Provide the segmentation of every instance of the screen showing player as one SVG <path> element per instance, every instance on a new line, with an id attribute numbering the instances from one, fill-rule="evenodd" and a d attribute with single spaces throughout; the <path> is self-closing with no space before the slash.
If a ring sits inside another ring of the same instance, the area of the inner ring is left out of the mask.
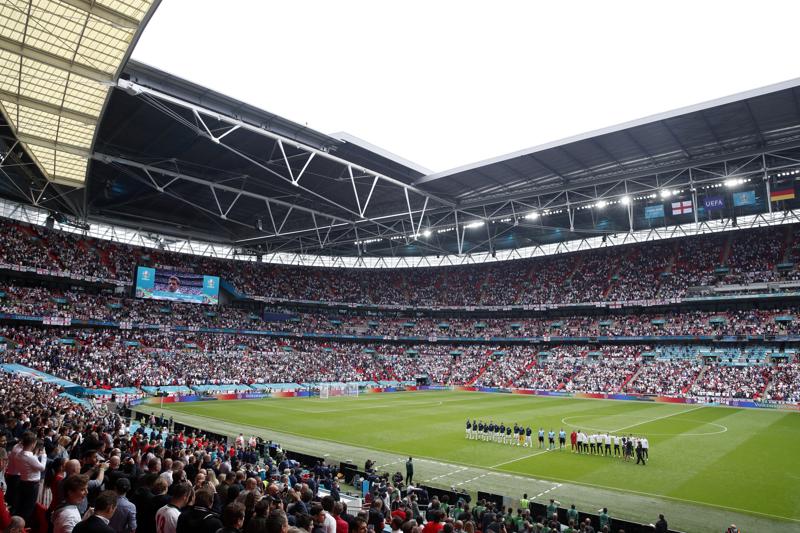
<path id="1" fill-rule="evenodd" d="M 137 270 L 135 294 L 139 298 L 185 302 L 215 305 L 219 300 L 219 277 L 138 266 Z"/>

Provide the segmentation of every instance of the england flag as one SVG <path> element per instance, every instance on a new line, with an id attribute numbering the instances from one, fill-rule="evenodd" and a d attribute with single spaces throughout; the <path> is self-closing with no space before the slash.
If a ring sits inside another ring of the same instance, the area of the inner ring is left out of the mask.
<path id="1" fill-rule="evenodd" d="M 686 201 L 672 202 L 672 214 L 674 215 L 691 214 L 693 211 L 693 204 L 691 200 Z"/>

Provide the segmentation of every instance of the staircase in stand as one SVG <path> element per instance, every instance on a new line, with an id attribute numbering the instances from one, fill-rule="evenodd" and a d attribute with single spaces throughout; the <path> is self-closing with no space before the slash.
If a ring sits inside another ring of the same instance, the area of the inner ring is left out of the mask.
<path id="1" fill-rule="evenodd" d="M 54 251 L 48 249 L 47 253 L 48 257 L 58 266 L 60 270 L 66 270 L 60 258 Z"/>
<path id="2" fill-rule="evenodd" d="M 525 366 L 520 372 L 506 383 L 505 386 L 507 388 L 513 387 L 515 383 L 519 382 L 519 379 L 526 374 L 531 368 L 535 366 L 537 362 L 535 355 Z"/>
<path id="3" fill-rule="evenodd" d="M 726 265 L 732 248 L 733 242 L 733 234 L 732 234 L 727 236 L 727 237 L 720 253 L 719 260 L 719 265 Z"/>
<path id="4" fill-rule="evenodd" d="M 769 369 L 764 369 L 763 373 L 764 372 L 769 373 L 769 378 L 765 380 L 765 384 L 758 393 L 754 394 L 753 399 L 761 399 L 770 388 L 773 383 L 773 372 Z"/>
<path id="5" fill-rule="evenodd" d="M 473 385 L 488 369 L 491 365 L 493 361 L 489 360 L 486 365 L 483 366 L 476 375 L 471 378 L 466 384 L 467 385 Z"/>
<path id="6" fill-rule="evenodd" d="M 566 383 L 561 383 L 558 388 L 559 389 L 565 388 L 567 385 L 571 383 L 586 370 L 588 365 L 584 364 L 583 363 L 579 371 L 571 375 L 569 379 Z"/>
<path id="7" fill-rule="evenodd" d="M 572 280 L 576 273 L 578 273 L 584 263 L 586 254 L 577 254 L 571 267 L 566 276 L 561 280 L 561 284 L 563 285 Z"/>
<path id="8" fill-rule="evenodd" d="M 116 267 L 110 259 L 108 250 L 100 250 L 94 249 L 95 253 L 99 256 L 101 262 L 112 275 L 116 277 L 117 273 L 116 271 Z"/>
<path id="9" fill-rule="evenodd" d="M 643 364 L 639 364 L 636 368 L 634 372 L 629 375 L 623 382 L 614 392 L 619 392 L 624 391 L 628 384 L 634 381 L 634 380 L 639 374 L 643 368 Z"/>
<path id="10" fill-rule="evenodd" d="M 656 283 L 657 287 L 661 285 L 662 280 L 661 273 L 672 273 L 677 263 L 678 251 L 678 246 L 677 242 L 672 244 L 672 251 L 669 258 L 669 262 L 661 272 L 657 272 L 658 276 Z"/>
<path id="11" fill-rule="evenodd" d="M 682 389 L 682 394 L 685 394 L 692 389 L 695 384 L 702 379 L 708 367 L 704 365 L 695 377 L 690 384 Z"/>
<path id="12" fill-rule="evenodd" d="M 790 226 L 785 229 L 785 237 L 782 250 L 780 263 L 794 263 L 794 244 L 795 246 L 794 237 L 795 237 L 794 232 Z"/>
<path id="13" fill-rule="evenodd" d="M 606 281 L 606 287 L 602 294 L 605 299 L 611 291 L 618 283 L 618 282 L 611 281 L 615 275 L 619 276 L 620 273 L 624 264 L 628 263 L 635 251 L 631 248 L 624 256 L 614 269 L 610 272 Z"/>

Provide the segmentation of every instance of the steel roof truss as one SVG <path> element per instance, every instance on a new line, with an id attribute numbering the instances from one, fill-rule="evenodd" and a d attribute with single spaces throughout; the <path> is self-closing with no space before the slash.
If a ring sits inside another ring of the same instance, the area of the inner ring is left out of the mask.
<path id="1" fill-rule="evenodd" d="M 192 111 L 232 125 L 238 125 L 243 129 L 259 135 L 264 136 L 276 141 L 287 142 L 299 149 L 345 166 L 353 165 L 350 162 L 329 153 L 286 138 L 268 130 L 258 127 L 228 116 L 220 114 L 211 110 L 135 83 L 128 80 L 119 80 L 118 86 L 123 89 L 133 94 L 145 94 L 173 104 Z M 454 207 L 453 203 L 398 180 L 377 172 L 365 168 L 359 167 L 364 173 L 376 176 L 387 182 L 402 188 L 410 190 L 422 196 L 428 196 L 432 199 L 444 205 Z M 214 136 L 206 132 L 210 137 Z"/>

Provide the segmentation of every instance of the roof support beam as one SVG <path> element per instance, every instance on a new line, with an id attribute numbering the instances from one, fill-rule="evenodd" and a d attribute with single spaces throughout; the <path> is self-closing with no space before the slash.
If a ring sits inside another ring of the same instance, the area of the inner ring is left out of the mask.
<path id="1" fill-rule="evenodd" d="M 702 110 L 699 114 L 702 119 L 704 124 L 708 130 L 714 140 L 715 144 L 720 148 L 724 149 L 724 145 L 721 142 L 716 132 L 712 126 L 706 114 L 706 110 Z"/>
<path id="2" fill-rule="evenodd" d="M 145 94 L 162 101 L 167 102 L 231 125 L 239 125 L 241 129 L 285 143 L 296 148 L 334 162 L 344 166 L 352 166 L 352 163 L 327 152 L 284 137 L 268 130 L 213 111 L 200 106 L 135 83 L 128 80 L 118 80 L 118 87 L 134 94 Z M 440 204 L 451 207 L 455 207 L 455 203 L 432 194 L 396 179 L 363 167 L 355 167 L 363 172 L 377 177 L 381 180 L 423 196 L 428 196 Z"/>
<path id="3" fill-rule="evenodd" d="M 132 30 L 137 30 L 140 21 L 125 14 L 100 4 L 95 1 L 81 0 L 59 0 L 63 3 L 92 15 L 110 22 L 119 27 Z"/>
<path id="4" fill-rule="evenodd" d="M 725 155 L 696 160 L 691 164 L 684 163 L 667 165 L 657 169 L 637 171 L 632 171 L 628 173 L 617 173 L 593 180 L 591 185 L 601 185 L 618 181 L 622 179 L 629 180 L 634 180 L 668 172 L 679 171 L 689 168 L 697 168 L 734 159 L 740 160 L 747 157 L 764 153 L 764 149 L 757 149 L 731 155 Z M 533 190 L 523 191 L 504 195 L 500 198 L 490 197 L 463 202 L 459 208 L 469 208 L 486 204 L 512 200 L 517 201 L 542 195 L 552 194 L 566 190 L 576 190 L 590 186 L 590 184 L 582 183 L 575 183 L 567 187 L 561 186 L 556 186 Z M 800 148 L 800 141 L 793 141 L 780 145 L 774 145 L 766 152 L 776 152 L 791 149 Z"/>
<path id="5" fill-rule="evenodd" d="M 208 180 L 188 175 L 184 173 L 168 170 L 105 154 L 95 153 L 92 158 L 101 162 L 109 164 L 119 164 L 138 169 L 144 172 L 159 174 L 170 177 L 204 186 L 212 187 L 212 190 L 219 190 L 233 193 L 248 197 L 265 201 L 269 203 L 299 210 L 310 214 L 312 213 L 342 222 L 349 223 L 349 221 L 340 217 L 280 200 L 226 185 L 218 184 Z"/>
<path id="6" fill-rule="evenodd" d="M 539 158 L 532 154 L 531 153 L 529 157 L 552 174 L 562 180 L 563 183 L 568 183 L 569 179 L 559 173 L 555 170 L 549 165 L 545 163 Z"/>
<path id="7" fill-rule="evenodd" d="M 94 126 L 97 122 L 97 117 L 79 112 L 70 110 L 44 101 L 23 96 L 6 91 L 0 90 L 0 100 L 10 101 L 18 105 L 35 109 L 40 111 L 57 115 L 85 124 Z"/>
<path id="8" fill-rule="evenodd" d="M 236 194 L 235 202 L 241 197 L 253 198 L 266 202 L 268 212 L 275 234 L 237 240 L 237 244 L 259 241 L 271 237 L 279 236 L 284 237 L 312 233 L 316 231 L 314 226 L 284 232 L 282 231 L 288 219 L 289 213 L 285 215 L 280 225 L 277 225 L 272 211 L 271 204 L 278 205 L 288 208 L 290 212 L 302 212 L 312 216 L 319 216 L 331 220 L 331 228 L 352 227 L 354 222 L 346 219 L 335 215 L 266 196 L 193 176 L 177 171 L 156 167 L 106 154 L 95 153 L 92 157 L 96 160 L 108 164 L 115 164 L 136 169 L 147 174 L 147 178 L 142 177 L 141 182 L 158 189 L 158 184 L 152 178 L 152 174 L 159 174 L 171 178 L 170 184 L 178 180 L 183 181 L 210 188 L 215 199 L 218 213 L 197 204 L 190 204 L 205 212 L 241 225 L 252 227 L 226 216 L 230 210 L 224 211 L 218 201 L 217 192 L 222 191 Z M 366 230 L 367 226 L 372 225 L 376 228 L 383 228 L 390 235 L 405 234 L 388 226 L 383 222 L 373 219 L 363 219 L 354 223 L 361 225 L 361 230 Z M 408 212 L 377 218 L 381 219 L 389 219 L 408 215 Z M 429 243 L 425 243 L 426 247 L 440 252 L 439 248 Z M 164 193 L 185 201 L 176 194 L 169 191 L 163 191 Z M 420 216 L 420 222 L 427 206 L 428 198 Z"/>
<path id="9" fill-rule="evenodd" d="M 679 148 L 686 158 L 690 160 L 691 156 L 685 146 L 680 141 L 677 136 L 669 125 L 665 120 L 660 121 L 660 123 L 664 127 L 671 138 Z"/>
<path id="10" fill-rule="evenodd" d="M 64 152 L 85 158 L 89 158 L 91 154 L 88 149 L 60 142 L 54 142 L 48 139 L 44 139 L 40 137 L 18 132 L 17 136 L 20 141 L 24 143 Z"/>
<path id="11" fill-rule="evenodd" d="M 749 102 L 745 101 L 744 104 L 750 119 L 753 124 L 755 130 L 755 134 L 758 139 L 759 143 L 762 147 L 766 145 L 765 140 L 761 132 L 761 128 L 753 112 Z"/>
<path id="12" fill-rule="evenodd" d="M 53 67 L 69 72 L 71 72 L 98 82 L 111 84 L 113 81 L 113 74 L 79 63 L 65 59 L 54 54 L 13 41 L 4 37 L 0 37 L 0 50 L 4 50 L 41 63 Z"/>

